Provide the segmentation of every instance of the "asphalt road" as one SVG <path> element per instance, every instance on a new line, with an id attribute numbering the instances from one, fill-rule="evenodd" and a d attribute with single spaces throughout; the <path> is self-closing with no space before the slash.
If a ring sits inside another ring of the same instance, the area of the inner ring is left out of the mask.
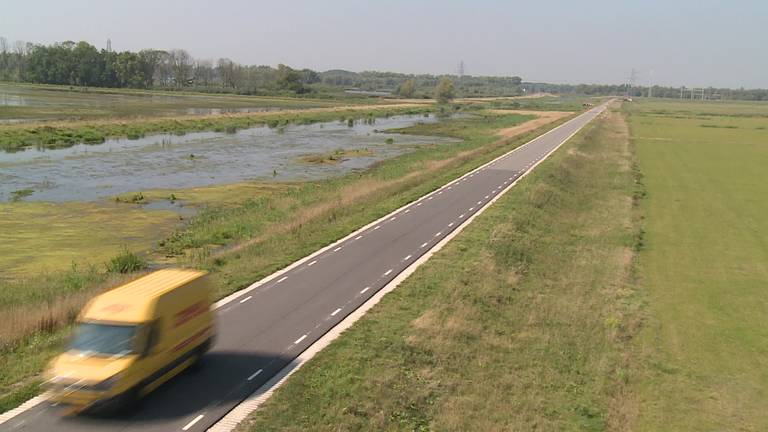
<path id="1" fill-rule="evenodd" d="M 459 179 L 405 207 L 391 217 L 319 255 L 217 310 L 219 335 L 201 370 L 182 374 L 148 396 L 133 414 L 118 418 L 62 417 L 61 407 L 42 403 L 0 425 L 0 431 L 175 431 L 179 430 L 202 431 L 211 426 L 314 342 L 398 275 L 402 271 L 528 170 L 602 111 L 602 105 L 586 112 L 480 170 Z"/>

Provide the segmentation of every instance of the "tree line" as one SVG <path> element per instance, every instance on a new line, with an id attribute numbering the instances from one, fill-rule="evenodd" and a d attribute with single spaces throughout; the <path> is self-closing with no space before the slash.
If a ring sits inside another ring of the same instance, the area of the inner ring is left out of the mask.
<path id="1" fill-rule="evenodd" d="M 201 91 L 252 94 L 335 92 L 345 89 L 377 90 L 407 97 L 432 97 L 444 75 L 416 75 L 386 72 L 353 72 L 338 70 L 319 72 L 308 69 L 295 69 L 282 64 L 275 67 L 260 65 L 242 65 L 224 57 L 215 61 L 195 58 L 183 49 L 161 50 L 148 49 L 135 52 L 129 51 L 115 52 L 98 48 L 86 42 L 67 41 L 48 45 L 17 42 L 12 44 L 0 36 L 0 80 L 88 87 L 186 89 Z M 461 94 L 519 94 L 521 78 L 517 77 L 465 77 L 456 77 L 456 91 Z"/>
<path id="2" fill-rule="evenodd" d="M 135 52 L 128 51 L 118 52 L 103 49 L 99 50 L 89 43 L 68 41 L 46 45 L 18 42 L 11 44 L 4 38 L 0 37 L 0 80 L 61 85 L 124 88 L 185 88 L 221 90 L 247 94 L 286 92 L 301 94 L 309 91 L 308 85 L 319 82 L 319 73 L 308 69 L 296 70 L 284 65 L 279 65 L 275 68 L 268 66 L 251 66 L 241 65 L 223 57 L 216 61 L 196 59 L 183 49 L 163 50 L 148 49 Z"/>
<path id="3" fill-rule="evenodd" d="M 606 96 L 654 97 L 665 98 L 678 98 L 691 99 L 691 88 L 686 88 L 666 86 L 634 86 L 630 87 L 626 84 L 613 85 L 601 84 L 575 84 L 525 83 L 521 86 L 527 93 L 542 92 L 557 94 L 564 94 L 569 93 L 585 95 Z M 702 99 L 702 94 L 706 100 L 735 100 L 768 101 L 768 89 L 748 89 L 742 88 L 736 89 L 707 87 L 705 88 L 696 88 L 693 95 L 695 99 Z"/>

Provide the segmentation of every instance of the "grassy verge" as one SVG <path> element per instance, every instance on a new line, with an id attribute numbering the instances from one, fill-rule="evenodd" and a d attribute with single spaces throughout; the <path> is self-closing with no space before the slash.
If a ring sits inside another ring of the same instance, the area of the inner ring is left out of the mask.
<path id="1" fill-rule="evenodd" d="M 494 134 L 497 129 L 512 126 L 530 118 L 517 115 L 480 115 L 470 119 L 456 120 L 460 126 L 454 133 L 463 142 L 440 145 L 422 146 L 412 152 L 384 161 L 365 171 L 319 182 L 276 185 L 244 184 L 176 191 L 151 191 L 145 193 L 145 200 L 165 199 L 172 193 L 180 200 L 208 200 L 217 203 L 201 211 L 187 227 L 178 231 L 163 242 L 160 254 L 172 262 L 212 270 L 216 283 L 218 296 L 224 296 L 276 270 L 438 186 L 450 179 L 515 147 L 543 130 L 536 131 L 510 139 L 499 140 Z M 86 283 L 69 285 L 68 278 L 78 281 L 93 276 L 89 268 L 79 268 L 68 273 L 52 274 L 49 279 L 0 289 L 0 293 L 39 291 L 35 301 L 29 303 L 30 311 L 36 305 L 47 305 L 40 314 L 32 316 L 48 322 L 53 316 L 58 324 L 49 343 L 52 348 L 60 345 L 66 332 L 57 331 L 83 300 L 111 282 L 96 278 Z M 13 394 L 24 383 L 34 382 L 39 367 L 11 368 L 6 365 L 21 363 L 41 366 L 55 349 L 29 351 L 22 349 L 27 343 L 20 329 L 0 351 L 0 364 L 7 373 L 0 375 L 0 394 Z M 442 134 L 446 128 L 455 128 L 457 123 L 453 121 L 431 125 L 432 134 Z"/>
<path id="2" fill-rule="evenodd" d="M 632 359 L 628 342 L 638 329 L 639 301 L 630 282 L 634 251 L 639 240 L 633 202 L 637 193 L 625 122 L 613 112 L 582 132 L 481 216 L 360 321 L 292 377 L 240 430 L 589 430 L 625 430 L 636 409 L 625 391 Z"/>
<path id="3" fill-rule="evenodd" d="M 633 388 L 642 403 L 636 430 L 726 430 L 757 431 L 768 430 L 768 413 L 765 408 L 768 385 L 768 319 L 766 312 L 766 282 L 768 278 L 768 183 L 765 175 L 768 164 L 768 104 L 740 103 L 700 103 L 668 101 L 636 103 L 629 107 L 630 123 L 640 165 L 647 185 L 648 197 L 644 205 L 647 246 L 640 256 L 642 282 L 648 292 L 650 317 L 640 339 L 640 349 L 648 366 L 643 377 Z"/>

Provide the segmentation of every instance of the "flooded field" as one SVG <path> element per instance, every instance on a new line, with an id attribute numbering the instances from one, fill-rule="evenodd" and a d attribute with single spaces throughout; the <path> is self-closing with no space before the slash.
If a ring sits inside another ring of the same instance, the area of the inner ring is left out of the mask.
<path id="1" fill-rule="evenodd" d="M 383 133 L 376 131 L 438 121 L 435 116 L 410 115 L 376 119 L 374 123 L 356 122 L 352 125 L 339 121 L 305 125 L 293 125 L 278 129 L 263 127 L 245 129 L 232 134 L 209 132 L 191 133 L 183 136 L 156 135 L 134 140 L 116 139 L 93 145 L 82 144 L 62 149 L 29 149 L 12 153 L 0 153 L 0 201 L 92 201 L 129 192 L 163 188 L 167 189 L 195 187 L 254 179 L 272 179 L 277 181 L 319 179 L 366 167 L 375 162 L 401 154 L 413 146 L 452 141 L 452 139 Z M 307 163 L 305 156 L 332 153 L 345 154 L 357 150 L 355 157 L 332 159 L 332 163 Z"/>
<path id="2" fill-rule="evenodd" d="M 97 89 L 70 88 L 63 86 L 32 86 L 13 84 L 0 84 L 0 125 L 31 121 L 73 119 L 89 119 L 111 117 L 200 115 L 235 112 L 254 112 L 325 107 L 339 105 L 338 101 L 331 101 L 231 95 L 201 94 L 181 94 L 141 91 L 113 91 Z"/>

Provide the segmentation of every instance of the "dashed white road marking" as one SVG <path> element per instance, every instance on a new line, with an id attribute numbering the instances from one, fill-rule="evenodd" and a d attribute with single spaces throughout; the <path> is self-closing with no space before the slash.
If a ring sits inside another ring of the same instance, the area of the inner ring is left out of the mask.
<path id="1" fill-rule="evenodd" d="M 488 199 L 489 197 L 489 195 L 485 195 L 484 199 Z"/>
<path id="2" fill-rule="evenodd" d="M 474 210 L 474 207 L 471 207 L 468 209 L 470 212 Z"/>
<path id="3" fill-rule="evenodd" d="M 280 283 L 284 281 L 289 277 L 286 276 L 284 276 L 278 280 L 277 283 Z"/>
<path id="4" fill-rule="evenodd" d="M 427 246 L 429 244 L 426 242 L 424 243 L 419 247 L 423 248 Z"/>
<path id="5" fill-rule="evenodd" d="M 306 338 L 308 336 L 305 334 L 303 335 L 294 342 L 294 344 L 298 344 Z"/>
<path id="6" fill-rule="evenodd" d="M 364 236 L 360 235 L 356 237 L 355 236 L 355 240 L 358 240 L 362 238 Z"/>
<path id="7" fill-rule="evenodd" d="M 449 186 L 445 189 L 447 190 L 451 190 L 452 188 L 452 186 Z"/>
<path id="8" fill-rule="evenodd" d="M 403 261 L 407 261 L 413 256 L 409 254 L 410 255 L 407 255 L 403 260 Z"/>
<path id="9" fill-rule="evenodd" d="M 465 214 L 462 214 L 458 217 L 460 218 L 464 218 L 465 216 Z"/>
<path id="10" fill-rule="evenodd" d="M 394 216 L 389 220 L 392 221 L 396 220 L 396 218 L 398 217 Z"/>
<path id="11" fill-rule="evenodd" d="M 360 294 L 362 294 L 369 290 L 370 288 L 370 286 L 367 287 L 360 291 Z"/>
<path id="12" fill-rule="evenodd" d="M 387 270 L 384 274 L 384 276 L 387 276 L 392 273 L 393 269 L 391 269 Z"/>
<path id="13" fill-rule="evenodd" d="M 477 204 L 478 205 L 482 204 L 482 201 L 478 201 Z"/>
<path id="14" fill-rule="evenodd" d="M 415 205 L 420 206 L 424 203 L 420 202 Z"/>
<path id="15" fill-rule="evenodd" d="M 428 200 L 432 200 L 434 197 L 433 196 L 429 196 L 428 199 Z"/>
<path id="16" fill-rule="evenodd" d="M 403 212 L 406 213 L 410 212 L 410 209 L 407 209 Z"/>
<path id="17" fill-rule="evenodd" d="M 435 234 L 435 237 L 439 237 L 442 233 L 443 232 L 439 232 Z"/>
<path id="18" fill-rule="evenodd" d="M 439 195 L 443 193 L 443 191 L 439 191 L 438 194 Z"/>
<path id="19" fill-rule="evenodd" d="M 250 300 L 252 297 L 253 296 L 248 296 L 243 299 L 241 300 L 240 301 L 241 304 L 246 302 Z"/>
<path id="20" fill-rule="evenodd" d="M 317 263 L 317 260 L 313 260 L 312 262 L 308 263 L 308 266 L 312 266 Z"/>
<path id="21" fill-rule="evenodd" d="M 380 225 L 373 228 L 375 229 L 372 230 L 376 230 L 380 229 L 381 226 Z"/>
<path id="22" fill-rule="evenodd" d="M 454 222 L 452 222 L 448 224 L 448 227 L 452 227 L 454 224 Z"/>
<path id="23" fill-rule="evenodd" d="M 252 380 L 256 377 L 263 372 L 263 369 L 259 369 L 247 378 L 247 381 L 251 381 Z"/>
<path id="24" fill-rule="evenodd" d="M 340 308 L 338 308 L 329 315 L 333 316 L 337 315 L 342 309 Z"/>
<path id="25" fill-rule="evenodd" d="M 336 248 L 332 251 L 337 252 L 343 248 L 341 246 Z"/>
<path id="26" fill-rule="evenodd" d="M 188 430 L 204 417 L 204 415 L 202 414 L 196 417 L 182 428 L 183 431 L 187 431 Z"/>

